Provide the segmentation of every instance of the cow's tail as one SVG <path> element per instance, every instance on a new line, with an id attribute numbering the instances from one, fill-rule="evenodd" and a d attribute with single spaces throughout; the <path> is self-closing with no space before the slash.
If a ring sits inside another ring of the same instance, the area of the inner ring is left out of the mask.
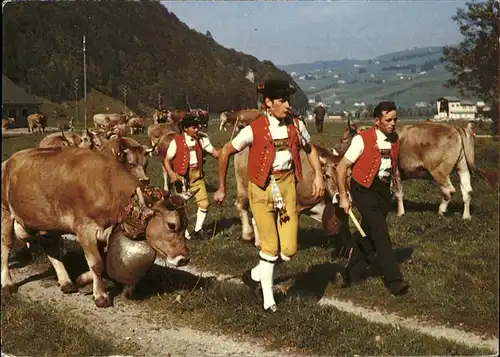
<path id="1" fill-rule="evenodd" d="M 460 134 L 462 140 L 462 144 L 466 161 L 470 171 L 478 175 L 490 188 L 495 185 L 496 186 L 498 181 L 497 172 L 493 170 L 488 170 L 480 169 L 476 166 L 475 161 L 474 134 L 472 130 L 472 125 L 470 122 L 466 129 L 457 126 L 458 131 Z"/>

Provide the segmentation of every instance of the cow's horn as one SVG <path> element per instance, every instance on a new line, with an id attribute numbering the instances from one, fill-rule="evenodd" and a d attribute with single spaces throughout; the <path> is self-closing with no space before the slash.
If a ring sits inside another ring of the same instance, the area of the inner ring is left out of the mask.
<path id="1" fill-rule="evenodd" d="M 138 188 L 137 186 L 136 191 L 136 193 L 140 203 L 142 204 L 140 205 L 146 206 L 146 204 L 144 196 L 142 191 L 139 186 Z"/>
<path id="2" fill-rule="evenodd" d="M 325 165 L 327 163 L 326 159 L 322 156 L 319 156 L 319 160 L 322 165 Z"/>

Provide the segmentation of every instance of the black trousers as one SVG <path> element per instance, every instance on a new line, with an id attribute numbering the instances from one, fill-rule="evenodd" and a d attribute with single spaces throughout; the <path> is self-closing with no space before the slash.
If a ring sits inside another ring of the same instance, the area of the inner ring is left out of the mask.
<path id="1" fill-rule="evenodd" d="M 323 130 L 324 119 L 316 119 L 315 122 L 317 130 L 317 132 L 321 133 Z"/>
<path id="2" fill-rule="evenodd" d="M 381 271 L 385 283 L 390 285 L 391 283 L 402 279 L 402 275 L 392 250 L 392 243 L 390 238 L 386 221 L 387 214 L 390 211 L 392 199 L 390 191 L 390 184 L 384 182 L 376 177 L 373 182 L 371 187 L 367 188 L 359 184 L 353 179 L 351 182 L 351 193 L 354 204 L 361 214 L 361 225 L 367 236 L 364 238 L 359 235 L 355 235 L 355 239 L 353 243 L 353 249 L 349 266 L 349 274 L 353 277 L 358 277 L 363 275 L 368 265 L 372 264 L 374 268 Z"/>

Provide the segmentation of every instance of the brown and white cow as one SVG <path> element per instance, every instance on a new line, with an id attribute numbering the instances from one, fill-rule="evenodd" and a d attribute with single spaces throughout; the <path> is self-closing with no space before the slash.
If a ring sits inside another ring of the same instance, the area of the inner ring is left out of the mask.
<path id="1" fill-rule="evenodd" d="M 233 125 L 237 125 L 238 129 L 239 129 L 247 125 L 252 121 L 256 119 L 260 114 L 259 109 L 243 109 L 245 110 L 230 111 L 232 112 L 225 111 L 221 113 L 220 117 L 220 121 L 219 130 L 222 131 L 222 130 L 226 131 L 227 130 L 226 126 L 228 123 Z"/>
<path id="2" fill-rule="evenodd" d="M 47 125 L 47 118 L 44 114 L 38 113 L 34 113 L 36 114 L 31 114 L 27 117 L 28 125 L 28 132 L 34 133 L 35 129 L 38 129 L 39 134 L 44 134 L 45 132 L 45 128 Z"/>
<path id="3" fill-rule="evenodd" d="M 130 135 L 132 135 L 138 133 L 144 133 L 145 127 L 145 119 L 141 117 L 133 117 L 128 120 L 127 125 L 128 126 L 130 131 Z"/>
<path id="4" fill-rule="evenodd" d="M 6 130 L 11 128 L 14 127 L 15 123 L 15 119 L 13 118 L 9 118 L 7 119 L 2 119 L 2 130 Z"/>
<path id="5" fill-rule="evenodd" d="M 453 171 L 457 171 L 460 181 L 460 185 L 464 206 L 462 219 L 471 219 L 470 211 L 471 195 L 472 191 L 470 171 L 478 173 L 484 180 L 488 182 L 485 174 L 475 166 L 474 135 L 471 122 L 466 129 L 453 124 L 430 122 L 425 122 L 417 124 L 403 125 L 397 128 L 397 132 L 400 140 L 398 165 L 400 176 L 394 183 L 393 192 L 398 204 L 397 216 L 405 215 L 403 200 L 404 195 L 402 181 L 408 179 L 433 179 L 440 187 L 442 198 L 438 211 L 439 215 L 443 215 L 447 210 L 448 204 L 456 190 L 451 181 L 450 176 Z"/>
<path id="6" fill-rule="evenodd" d="M 158 140 L 164 135 L 171 133 L 180 133 L 181 131 L 178 124 L 173 122 L 171 123 L 165 123 L 153 124 L 148 127 L 148 137 L 150 141 L 152 146 L 157 146 Z"/>
<path id="7" fill-rule="evenodd" d="M 96 128 L 100 128 L 105 130 L 109 130 L 114 126 L 121 124 L 126 124 L 127 120 L 127 116 L 123 113 L 119 113 L 121 114 L 95 114 L 93 117 L 93 121 Z"/>
<path id="8" fill-rule="evenodd" d="M 136 177 L 141 184 L 146 185 L 150 183 L 150 178 L 146 175 L 145 171 L 147 167 L 149 157 L 152 155 L 153 149 L 139 143 L 134 139 L 127 137 L 120 137 L 114 138 L 105 141 L 100 149 L 101 152 L 116 159 L 123 164 L 126 169 Z"/>
<path id="9" fill-rule="evenodd" d="M 322 172 L 325 183 L 325 196 L 317 199 L 313 198 L 312 193 L 314 174 L 305 154 L 301 151 L 301 159 L 303 174 L 303 179 L 296 185 L 297 195 L 297 205 L 296 209 L 299 215 L 304 213 L 322 224 L 324 229 L 328 236 L 335 235 L 341 232 L 341 229 L 348 227 L 347 222 L 347 217 L 344 212 L 338 205 L 334 203 L 338 190 L 336 174 L 336 168 L 342 156 L 336 155 L 330 150 L 315 144 L 319 154 L 322 167 Z M 250 225 L 248 190 L 248 157 L 249 149 L 245 149 L 235 155 L 234 162 L 237 186 L 237 196 L 236 207 L 242 223 L 242 239 L 246 241 L 251 241 L 254 236 L 256 246 L 260 245 L 259 236 L 254 221 Z"/>
<path id="10" fill-rule="evenodd" d="M 1 239 L 2 249 L 1 274 L 2 294 L 16 292 L 17 286 L 12 279 L 8 262 L 9 252 L 17 239 L 26 241 L 38 233 L 56 273 L 62 292 L 69 293 L 77 290 L 60 259 L 59 245 L 61 234 L 72 233 L 76 235 L 79 243 L 82 248 L 89 267 L 89 272 L 82 274 L 75 282 L 80 285 L 92 281 L 94 301 L 97 307 L 107 307 L 111 305 L 111 299 L 106 291 L 102 278 L 104 263 L 99 250 L 99 246 L 106 246 L 108 238 L 113 229 L 126 217 L 131 216 L 127 208 L 131 204 L 142 212 L 150 208 L 148 218 L 142 222 L 142 232 L 148 244 L 159 254 L 167 258 L 168 263 L 179 267 L 189 262 L 189 254 L 184 234 L 187 226 L 187 218 L 185 209 L 174 203 L 171 196 L 165 195 L 153 201 L 146 201 L 142 192 L 137 186 L 137 180 L 116 160 L 94 151 L 70 147 L 28 149 L 17 152 L 2 164 L 2 177 L 1 196 L 2 204 Z"/>

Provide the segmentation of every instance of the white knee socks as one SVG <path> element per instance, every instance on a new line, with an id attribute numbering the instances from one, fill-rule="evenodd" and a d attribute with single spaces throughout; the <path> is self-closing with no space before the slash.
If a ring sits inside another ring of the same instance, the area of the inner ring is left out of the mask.
<path id="1" fill-rule="evenodd" d="M 259 265 L 260 279 L 263 295 L 263 306 L 267 311 L 271 306 L 276 305 L 274 298 L 272 287 L 273 287 L 273 276 L 274 268 L 275 264 L 273 263 L 262 260 L 260 260 Z"/>
<path id="2" fill-rule="evenodd" d="M 195 226 L 194 231 L 197 232 L 201 230 L 204 222 L 207 215 L 207 211 L 202 209 L 198 208 L 197 213 L 197 217 Z"/>

